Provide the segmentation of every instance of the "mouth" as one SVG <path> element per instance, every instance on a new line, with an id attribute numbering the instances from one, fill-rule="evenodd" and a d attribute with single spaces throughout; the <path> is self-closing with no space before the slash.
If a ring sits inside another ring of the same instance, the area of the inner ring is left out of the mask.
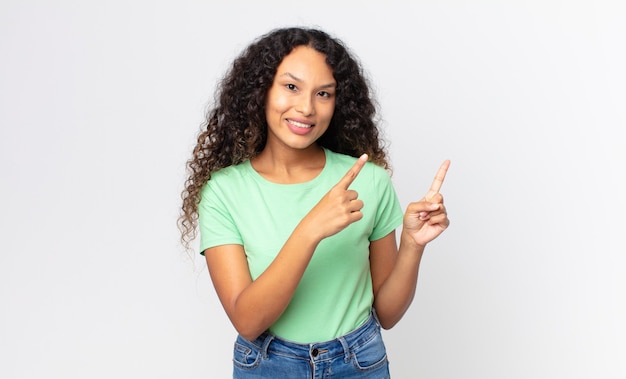
<path id="1" fill-rule="evenodd" d="M 314 125 L 315 124 L 304 123 L 289 119 L 285 120 L 291 125 L 297 128 L 304 129 L 309 129 L 313 127 Z"/>

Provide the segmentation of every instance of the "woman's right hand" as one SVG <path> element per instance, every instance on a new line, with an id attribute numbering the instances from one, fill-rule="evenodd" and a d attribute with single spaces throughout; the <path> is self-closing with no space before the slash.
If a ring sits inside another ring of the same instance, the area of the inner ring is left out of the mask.
<path id="1" fill-rule="evenodd" d="M 363 217 L 361 210 L 364 204 L 362 200 L 358 199 L 358 194 L 355 190 L 350 190 L 349 187 L 358 175 L 368 159 L 367 154 L 363 154 L 355 163 L 340 181 L 334 186 L 329 191 L 304 218 L 301 226 L 305 227 L 312 235 L 316 235 L 320 240 L 331 236 L 341 231 L 354 222 L 359 220 Z"/>

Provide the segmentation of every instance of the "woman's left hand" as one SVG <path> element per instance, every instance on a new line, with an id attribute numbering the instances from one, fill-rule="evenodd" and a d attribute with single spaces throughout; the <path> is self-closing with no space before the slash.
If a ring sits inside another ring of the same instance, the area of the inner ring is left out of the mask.
<path id="1" fill-rule="evenodd" d="M 428 192 L 420 201 L 409 204 L 404 216 L 403 228 L 403 232 L 408 234 L 418 246 L 423 247 L 442 233 L 449 225 L 446 209 L 443 203 L 443 197 L 439 192 L 447 171 L 450 165 L 450 161 L 446 159 L 440 167 Z"/>

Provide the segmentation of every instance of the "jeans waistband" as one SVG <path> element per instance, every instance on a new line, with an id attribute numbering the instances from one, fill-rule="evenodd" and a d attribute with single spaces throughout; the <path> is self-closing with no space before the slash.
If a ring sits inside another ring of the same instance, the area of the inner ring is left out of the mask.
<path id="1" fill-rule="evenodd" d="M 353 331 L 345 335 L 329 341 L 320 342 L 305 344 L 298 343 L 282 339 L 269 333 L 264 333 L 256 339 L 250 342 L 258 347 L 263 357 L 267 358 L 269 352 L 283 356 L 299 359 L 318 361 L 335 358 L 339 355 L 344 355 L 345 361 L 349 363 L 351 350 L 357 348 L 376 336 L 380 331 L 380 326 L 375 313 L 372 309 L 372 312 L 364 323 Z"/>

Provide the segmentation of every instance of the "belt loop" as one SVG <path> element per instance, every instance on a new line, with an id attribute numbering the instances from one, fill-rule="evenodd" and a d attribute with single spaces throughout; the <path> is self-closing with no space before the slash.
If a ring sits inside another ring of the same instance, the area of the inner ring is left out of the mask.
<path id="1" fill-rule="evenodd" d="M 378 318 L 377 314 L 374 308 L 372 307 L 371 315 L 372 315 L 374 319 L 376 324 L 380 327 L 380 322 Z"/>
<path id="2" fill-rule="evenodd" d="M 274 338 L 275 336 L 271 334 L 268 333 L 265 338 L 262 345 L 261 350 L 262 356 L 264 359 L 268 359 L 268 349 L 271 342 Z"/>
<path id="3" fill-rule="evenodd" d="M 345 357 L 344 356 L 345 363 L 349 363 L 351 354 L 350 348 L 344 337 L 339 337 L 338 339 L 341 344 L 343 348 Z"/>

